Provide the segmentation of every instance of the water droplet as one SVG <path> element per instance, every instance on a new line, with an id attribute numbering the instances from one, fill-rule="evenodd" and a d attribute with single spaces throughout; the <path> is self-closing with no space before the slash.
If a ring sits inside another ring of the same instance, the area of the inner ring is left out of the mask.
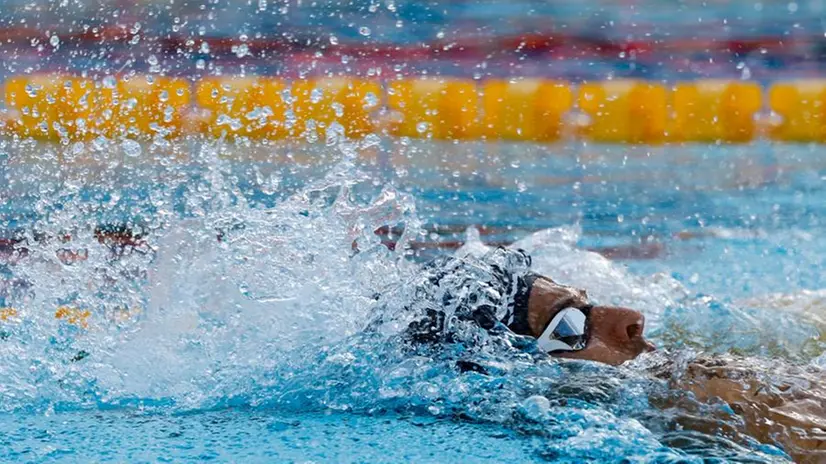
<path id="1" fill-rule="evenodd" d="M 523 401 L 520 408 L 523 415 L 528 419 L 535 422 L 542 422 L 548 419 L 550 408 L 550 401 L 542 396 L 536 395 L 530 397 Z"/>
<path id="2" fill-rule="evenodd" d="M 121 146 L 126 156 L 132 157 L 136 157 L 140 156 L 142 152 L 141 145 L 136 141 L 127 139 L 122 142 Z"/>
<path id="3" fill-rule="evenodd" d="M 423 134 L 427 132 L 429 128 L 429 124 L 426 122 L 421 122 L 416 125 L 416 129 L 418 133 Z"/>
<path id="4" fill-rule="evenodd" d="M 311 91 L 310 100 L 314 104 L 320 102 L 323 97 L 323 90 L 318 88 L 315 88 Z"/>
<path id="5" fill-rule="evenodd" d="M 57 47 L 60 45 L 60 41 L 59 37 L 56 34 L 51 36 L 49 42 L 53 47 Z"/>
<path id="6" fill-rule="evenodd" d="M 308 143 L 314 143 L 318 141 L 318 133 L 316 129 L 317 127 L 316 121 L 313 119 L 309 119 L 305 124 L 306 129 L 304 135 Z"/>
<path id="7" fill-rule="evenodd" d="M 363 26 L 359 28 L 359 34 L 366 37 L 370 36 L 371 32 L 370 28 L 365 26 Z"/>
<path id="8" fill-rule="evenodd" d="M 344 107 L 341 103 L 335 102 L 331 105 L 331 106 L 334 111 L 336 117 L 339 118 L 343 117 L 344 113 Z"/>
<path id="9" fill-rule="evenodd" d="M 158 58 L 153 54 L 148 57 L 147 61 L 151 66 L 155 66 L 158 65 Z"/>
<path id="10" fill-rule="evenodd" d="M 117 82 L 114 76 L 109 75 L 109 76 L 104 77 L 102 81 L 102 84 L 104 88 L 112 89 L 116 87 Z"/>
<path id="11" fill-rule="evenodd" d="M 248 112 L 245 116 L 248 120 L 258 121 L 264 123 L 266 119 L 272 116 L 273 112 L 269 106 L 263 107 L 255 107 L 252 111 Z"/>
<path id="12" fill-rule="evenodd" d="M 242 44 L 235 47 L 235 53 L 238 58 L 243 58 L 243 57 L 248 55 L 249 53 L 249 49 L 248 45 L 244 44 Z"/>
<path id="13" fill-rule="evenodd" d="M 209 44 L 205 41 L 203 42 L 202 42 L 200 47 L 199 52 L 203 54 L 209 54 L 210 52 L 210 48 Z"/>
<path id="14" fill-rule="evenodd" d="M 374 134 L 367 134 L 362 141 L 361 145 L 363 149 L 369 148 L 373 146 L 377 146 L 381 144 L 381 139 L 378 135 Z"/>
<path id="15" fill-rule="evenodd" d="M 370 108 L 374 107 L 378 105 L 379 101 L 378 97 L 372 92 L 368 92 L 365 96 L 364 98 L 365 108 Z"/>
<path id="16" fill-rule="evenodd" d="M 72 154 L 76 156 L 81 154 L 84 150 L 85 146 L 83 142 L 77 142 L 72 145 Z"/>
<path id="17" fill-rule="evenodd" d="M 325 142 L 326 146 L 335 146 L 340 142 L 345 140 L 345 131 L 343 126 L 337 122 L 332 122 L 325 132 Z"/>
<path id="18" fill-rule="evenodd" d="M 333 35 L 331 36 L 330 36 L 329 40 L 332 45 L 338 45 L 339 43 L 339 41 L 337 37 Z"/>

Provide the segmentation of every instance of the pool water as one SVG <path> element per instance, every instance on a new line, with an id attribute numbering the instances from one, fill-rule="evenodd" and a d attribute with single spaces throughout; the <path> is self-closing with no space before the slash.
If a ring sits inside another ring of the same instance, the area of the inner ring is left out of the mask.
<path id="1" fill-rule="evenodd" d="M 22 462 L 390 462 L 501 461 L 628 462 L 786 461 L 784 450 L 745 435 L 736 413 L 718 403 L 695 400 L 664 410 L 651 399 L 680 396 L 645 371 L 665 351 L 678 358 L 701 352 L 738 354 L 819 369 L 824 368 L 823 239 L 825 161 L 815 147 L 759 144 L 741 146 L 621 147 L 385 142 L 379 147 L 255 147 L 203 145 L 193 141 L 162 151 L 145 151 L 140 159 L 124 157 L 115 146 L 84 153 L 38 145 L 2 146 L 0 169 L 9 182 L 2 187 L 2 221 L 7 236 L 22 239 L 28 255 L 4 255 L 2 305 L 17 308 L 19 315 L 0 323 L 0 460 Z M 533 254 L 535 268 L 563 282 L 587 288 L 594 301 L 637 307 L 647 315 L 647 331 L 661 352 L 619 368 L 541 358 L 512 348 L 475 353 L 491 374 L 458 373 L 444 356 L 411 355 L 391 337 L 361 332 L 375 307 L 373 296 L 403 285 L 429 257 L 514 242 Z M 115 223 L 146 231 L 145 243 L 116 258 L 93 237 L 96 225 Z M 86 327 L 53 317 L 57 306 L 88 309 Z M 682 429 L 682 418 L 708 417 L 718 433 Z M 56 258 L 64 250 L 85 250 L 86 260 L 69 263 Z"/>

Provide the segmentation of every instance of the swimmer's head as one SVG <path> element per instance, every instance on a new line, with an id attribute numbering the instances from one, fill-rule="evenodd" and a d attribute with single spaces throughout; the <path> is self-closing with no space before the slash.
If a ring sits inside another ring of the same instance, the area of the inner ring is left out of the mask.
<path id="1" fill-rule="evenodd" d="M 616 365 L 635 358 L 640 354 L 654 349 L 653 345 L 643 337 L 645 316 L 635 310 L 621 307 L 591 306 L 584 291 L 557 284 L 546 277 L 531 275 L 526 280 L 524 301 L 514 324 L 509 325 L 515 332 L 537 338 L 539 347 L 558 357 L 591 360 Z"/>

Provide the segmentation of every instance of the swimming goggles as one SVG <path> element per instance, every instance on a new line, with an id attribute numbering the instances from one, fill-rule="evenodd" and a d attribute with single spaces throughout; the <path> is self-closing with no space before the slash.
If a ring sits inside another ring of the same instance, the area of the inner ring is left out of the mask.
<path id="1" fill-rule="evenodd" d="M 556 314 L 550 322 L 537 341 L 537 346 L 542 350 L 548 353 L 556 351 L 578 351 L 584 349 L 587 343 L 588 335 L 588 321 L 590 314 L 590 306 L 582 308 L 573 308 L 571 307 L 563 309 Z"/>

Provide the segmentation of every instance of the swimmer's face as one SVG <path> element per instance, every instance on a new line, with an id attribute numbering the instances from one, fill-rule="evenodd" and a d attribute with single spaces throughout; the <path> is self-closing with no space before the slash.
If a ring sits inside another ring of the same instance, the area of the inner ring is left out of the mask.
<path id="1" fill-rule="evenodd" d="M 654 346 L 643 337 L 644 317 L 640 312 L 628 308 L 596 306 L 590 309 L 588 324 L 588 340 L 585 348 L 578 351 L 562 352 L 552 352 L 553 356 L 576 359 L 586 359 L 614 365 L 621 364 L 634 358 L 644 352 L 653 350 Z M 580 308 L 587 306 L 587 298 L 584 291 L 557 285 L 548 280 L 540 278 L 535 281 L 529 297 L 528 311 L 528 322 L 535 338 L 539 337 L 553 317 L 561 310 L 569 307 Z"/>

